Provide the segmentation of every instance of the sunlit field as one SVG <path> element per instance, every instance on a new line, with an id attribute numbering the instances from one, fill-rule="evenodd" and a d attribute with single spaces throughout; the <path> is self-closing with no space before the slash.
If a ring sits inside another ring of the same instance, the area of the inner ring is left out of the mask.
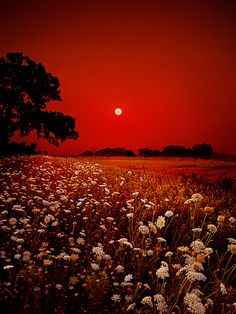
<path id="1" fill-rule="evenodd" d="M 236 162 L 235 158 L 228 159 L 223 160 L 211 159 L 186 158 L 178 157 L 180 158 L 166 157 L 143 158 L 109 157 L 111 158 L 102 157 L 88 157 L 90 161 L 96 162 L 106 167 L 114 169 L 121 169 L 152 172 L 157 172 L 160 174 L 175 176 L 181 175 L 196 176 L 194 175 L 201 176 L 210 181 L 221 181 L 221 179 L 231 178 L 236 180 Z"/>
<path id="2" fill-rule="evenodd" d="M 0 313 L 135 313 L 236 313 L 235 261 L 236 247 L 236 213 L 234 184 L 235 166 L 234 162 L 166 159 L 107 159 L 103 158 L 91 159 L 37 156 L 0 158 Z"/>

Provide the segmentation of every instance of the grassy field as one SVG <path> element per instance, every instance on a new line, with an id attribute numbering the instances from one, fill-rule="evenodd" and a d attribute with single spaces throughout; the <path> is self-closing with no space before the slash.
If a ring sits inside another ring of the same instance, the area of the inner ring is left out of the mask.
<path id="1" fill-rule="evenodd" d="M 235 176 L 235 163 L 228 161 L 195 160 L 187 159 L 91 158 L 87 159 L 40 156 L 0 158 L 0 313 L 170 313 L 236 313 L 235 261 L 236 247 L 236 217 L 235 194 L 233 183 Z"/>
<path id="2" fill-rule="evenodd" d="M 192 175 L 199 175 L 204 176 L 205 179 L 209 179 L 218 180 L 226 177 L 230 177 L 236 180 L 236 160 L 224 160 L 204 159 L 182 158 L 165 157 L 147 158 L 142 158 L 134 157 L 136 158 L 114 157 L 109 158 L 105 157 L 90 157 L 88 160 L 98 163 L 106 167 L 111 167 L 114 169 L 123 169 L 139 171 L 156 172 L 169 175 L 177 175 L 181 174 Z"/>

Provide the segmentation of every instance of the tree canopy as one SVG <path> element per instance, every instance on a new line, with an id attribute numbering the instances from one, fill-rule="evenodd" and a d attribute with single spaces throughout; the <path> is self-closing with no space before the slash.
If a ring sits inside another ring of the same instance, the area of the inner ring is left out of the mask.
<path id="1" fill-rule="evenodd" d="M 134 152 L 131 150 L 120 147 L 117 147 L 113 148 L 107 148 L 101 149 L 95 152 L 95 155 L 98 156 L 121 156 L 134 157 L 136 156 Z"/>
<path id="2" fill-rule="evenodd" d="M 138 156 L 143 157 L 154 157 L 159 156 L 161 155 L 161 151 L 155 149 L 143 148 L 139 148 L 138 151 Z"/>
<path id="3" fill-rule="evenodd" d="M 169 145 L 164 147 L 162 152 L 164 156 L 182 157 L 192 156 L 192 150 L 183 146 L 177 145 Z"/>
<path id="4" fill-rule="evenodd" d="M 46 110 L 47 102 L 56 101 L 62 101 L 59 88 L 60 84 L 58 78 L 47 72 L 42 64 L 34 62 L 28 57 L 19 52 L 12 52 L 0 58 L 0 146 L 3 147 L 7 146 L 15 132 L 19 131 L 20 136 L 28 136 L 31 131 L 35 130 L 38 138 L 46 139 L 48 142 L 57 146 L 67 139 L 78 139 L 78 133 L 75 129 L 75 118 L 60 112 Z"/>
<path id="5" fill-rule="evenodd" d="M 197 144 L 192 147 L 193 154 L 195 157 L 204 158 L 210 158 L 213 152 L 213 148 L 212 145 L 205 143 L 201 143 L 203 144 Z"/>

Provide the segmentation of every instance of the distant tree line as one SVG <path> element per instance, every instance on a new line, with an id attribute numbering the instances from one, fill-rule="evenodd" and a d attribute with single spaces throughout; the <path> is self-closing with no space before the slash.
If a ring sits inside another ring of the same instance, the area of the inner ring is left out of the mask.
<path id="1" fill-rule="evenodd" d="M 95 152 L 95 153 L 91 151 L 86 151 L 81 154 L 81 156 L 88 156 L 86 157 L 93 156 L 119 156 L 134 157 L 137 155 L 131 150 L 119 147 L 115 148 L 107 148 L 101 149 Z"/>
<path id="2" fill-rule="evenodd" d="M 137 156 L 144 157 L 155 157 L 159 156 L 174 157 L 183 157 L 210 158 L 213 153 L 213 149 L 212 145 L 205 143 L 200 144 L 196 144 L 191 148 L 187 148 L 183 146 L 177 145 L 169 145 L 164 147 L 162 151 L 154 149 L 146 148 L 142 148 L 138 149 L 138 153 L 137 155 L 131 150 L 119 147 L 115 148 L 107 148 L 101 149 L 95 152 L 90 151 L 86 151 L 81 154 L 81 156 L 87 156 L 85 157 L 94 156 L 120 156 L 133 157 Z"/>
<path id="3" fill-rule="evenodd" d="M 183 146 L 177 145 L 169 145 L 164 147 L 162 151 L 149 149 L 147 148 L 140 148 L 138 151 L 138 155 L 144 157 L 166 156 L 169 157 L 192 157 L 205 158 L 209 158 L 211 157 L 213 153 L 213 149 L 212 145 L 205 143 L 201 143 L 203 144 L 197 144 L 192 146 L 194 147 L 190 148 L 187 148 Z"/>

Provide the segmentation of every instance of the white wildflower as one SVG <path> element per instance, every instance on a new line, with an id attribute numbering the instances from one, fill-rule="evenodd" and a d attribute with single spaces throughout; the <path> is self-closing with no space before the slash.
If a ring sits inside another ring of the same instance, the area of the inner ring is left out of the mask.
<path id="1" fill-rule="evenodd" d="M 144 297 L 141 301 L 141 302 L 143 305 L 147 305 L 151 307 L 153 307 L 153 305 L 152 298 L 149 296 Z"/>
<path id="2" fill-rule="evenodd" d="M 122 243 L 127 242 L 129 241 L 125 238 L 119 238 L 121 239 L 117 240 L 117 242 Z"/>
<path id="3" fill-rule="evenodd" d="M 191 247 L 194 251 L 198 253 L 202 252 L 205 248 L 205 246 L 202 241 L 198 240 L 196 240 L 191 243 Z"/>
<path id="4" fill-rule="evenodd" d="M 157 232 L 157 229 L 155 225 L 151 222 L 149 220 L 148 225 L 148 227 L 150 231 L 154 234 L 158 233 Z"/>
<path id="5" fill-rule="evenodd" d="M 60 284 L 56 284 L 55 286 L 57 290 L 60 290 L 64 287 Z"/>
<path id="6" fill-rule="evenodd" d="M 165 264 L 163 264 L 165 262 L 162 262 L 162 264 L 159 269 L 156 272 L 156 276 L 159 278 L 164 280 L 164 279 L 169 277 L 169 268 L 166 262 L 166 266 Z"/>
<path id="7" fill-rule="evenodd" d="M 159 312 L 161 314 L 166 312 L 168 307 L 166 303 L 165 299 L 161 294 L 157 294 L 153 296 L 156 307 L 156 308 Z"/>
<path id="8" fill-rule="evenodd" d="M 79 238 L 78 237 L 77 242 L 79 245 L 84 245 L 85 244 L 85 240 L 83 238 Z"/>
<path id="9" fill-rule="evenodd" d="M 150 286 L 146 283 L 143 284 L 143 285 L 146 289 L 151 290 Z"/>
<path id="10" fill-rule="evenodd" d="M 134 310 L 134 309 L 136 305 L 136 303 L 134 303 L 130 304 L 127 308 L 126 311 L 129 311 Z"/>
<path id="11" fill-rule="evenodd" d="M 229 219 L 230 224 L 231 223 L 235 223 L 236 221 L 236 217 L 235 219 L 232 215 Z"/>
<path id="12" fill-rule="evenodd" d="M 166 211 L 165 215 L 164 213 L 165 217 L 172 217 L 173 216 L 173 212 L 169 210 L 167 211 Z"/>
<path id="13" fill-rule="evenodd" d="M 209 224 L 207 227 L 208 230 L 212 233 L 216 233 L 217 231 L 217 227 L 213 224 Z"/>
<path id="14" fill-rule="evenodd" d="M 199 233 L 203 230 L 200 228 L 194 228 L 191 230 L 195 233 Z"/>
<path id="15" fill-rule="evenodd" d="M 194 262 L 195 264 L 195 260 L 196 261 L 194 257 L 189 255 L 190 254 L 186 254 L 184 255 L 185 259 L 185 263 L 189 266 L 193 264 Z"/>
<path id="16" fill-rule="evenodd" d="M 128 219 L 129 219 L 133 217 L 135 215 L 133 213 L 129 213 L 127 214 L 126 215 Z"/>
<path id="17" fill-rule="evenodd" d="M 191 203 L 194 202 L 191 198 L 189 199 L 188 199 L 183 203 L 186 205 Z"/>
<path id="18" fill-rule="evenodd" d="M 17 219 L 13 217 L 9 219 L 9 224 L 14 225 L 17 223 Z"/>
<path id="19" fill-rule="evenodd" d="M 149 256 L 153 256 L 154 255 L 154 251 L 150 249 L 151 250 L 147 250 L 147 255 Z"/>
<path id="20" fill-rule="evenodd" d="M 187 278 L 192 281 L 205 281 L 207 280 L 206 276 L 199 272 L 191 271 L 190 270 L 187 274 Z"/>
<path id="21" fill-rule="evenodd" d="M 8 270 L 14 268 L 14 266 L 12 265 L 7 265 L 3 267 L 4 270 Z"/>
<path id="22" fill-rule="evenodd" d="M 114 218 L 112 217 L 108 217 L 105 219 L 109 222 L 113 222 L 114 220 Z"/>
<path id="23" fill-rule="evenodd" d="M 124 267 L 122 265 L 118 265 L 115 269 L 118 273 L 124 272 Z"/>
<path id="24" fill-rule="evenodd" d="M 111 296 L 112 301 L 117 302 L 119 303 L 121 300 L 121 296 L 118 294 L 113 294 L 112 298 Z"/>
<path id="25" fill-rule="evenodd" d="M 39 233 L 44 233 L 45 231 L 45 229 L 41 228 L 43 229 L 39 229 L 37 230 L 38 232 Z"/>
<path id="26" fill-rule="evenodd" d="M 204 199 L 202 195 L 198 193 L 196 193 L 192 195 L 190 199 L 187 199 L 184 203 L 184 204 L 188 204 L 196 202 L 200 202 Z"/>
<path id="27" fill-rule="evenodd" d="M 105 254 L 104 257 L 105 260 L 111 260 L 111 256 L 109 254 Z"/>
<path id="28" fill-rule="evenodd" d="M 165 253 L 165 257 L 169 258 L 169 257 L 173 256 L 174 253 L 170 251 L 169 251 Z"/>
<path id="29" fill-rule="evenodd" d="M 42 201 L 42 202 L 44 206 L 49 206 L 50 204 L 51 203 L 45 200 Z"/>
<path id="30" fill-rule="evenodd" d="M 233 244 L 236 244 L 236 239 L 232 238 L 227 238 L 228 241 Z"/>
<path id="31" fill-rule="evenodd" d="M 185 246 L 181 246 L 177 247 L 177 250 L 183 253 L 185 253 L 189 252 L 189 247 Z"/>
<path id="32" fill-rule="evenodd" d="M 167 242 L 165 241 L 167 240 L 162 237 L 159 237 L 157 238 L 158 242 L 163 243 Z"/>
<path id="33" fill-rule="evenodd" d="M 145 235 L 149 233 L 149 228 L 148 227 L 144 225 L 140 225 L 138 229 L 138 230 L 141 234 Z"/>
<path id="34" fill-rule="evenodd" d="M 184 302 L 187 306 L 189 312 L 195 314 L 204 314 L 205 312 L 205 308 L 201 301 L 200 297 L 192 291 L 191 293 L 187 293 L 184 298 Z"/>
<path id="35" fill-rule="evenodd" d="M 168 265 L 165 261 L 161 261 L 161 265 L 164 267 L 168 267 Z"/>
<path id="36" fill-rule="evenodd" d="M 23 256 L 22 260 L 25 261 L 29 261 L 31 257 L 31 253 L 29 251 L 25 251 L 23 252 Z"/>
<path id="37" fill-rule="evenodd" d="M 236 254 L 236 244 L 229 244 L 228 247 L 228 251 L 232 252 L 230 253 L 232 254 Z"/>
<path id="38" fill-rule="evenodd" d="M 100 260 L 104 258 L 105 254 L 102 247 L 98 246 L 97 247 L 93 247 L 92 250 L 93 253 L 96 254 L 97 259 Z"/>
<path id="39" fill-rule="evenodd" d="M 213 302 L 212 299 L 208 298 L 207 297 L 206 302 L 207 304 L 211 306 L 213 306 Z"/>
<path id="40" fill-rule="evenodd" d="M 227 291 L 225 285 L 222 283 L 220 283 L 220 288 L 222 295 L 228 294 L 227 293 Z"/>
<path id="41" fill-rule="evenodd" d="M 132 295 L 126 295 L 125 297 L 125 301 L 129 303 L 133 301 L 133 299 Z"/>
<path id="42" fill-rule="evenodd" d="M 204 249 L 202 253 L 203 253 L 205 257 L 209 257 L 211 253 L 212 254 L 213 253 L 213 249 L 209 247 L 208 247 Z"/>
<path id="43" fill-rule="evenodd" d="M 65 260 L 70 260 L 71 258 L 71 256 L 66 254 L 63 256 L 64 261 Z"/>
<path id="44" fill-rule="evenodd" d="M 159 229 L 162 229 L 165 225 L 165 217 L 161 216 L 160 216 L 157 218 L 156 225 Z"/>
<path id="45" fill-rule="evenodd" d="M 192 195 L 191 198 L 194 202 L 199 202 L 203 200 L 204 199 L 202 195 L 200 193 L 196 193 Z"/>
<path id="46" fill-rule="evenodd" d="M 124 241 L 123 244 L 131 248 L 132 250 L 133 246 L 130 242 L 126 241 Z"/>
<path id="47" fill-rule="evenodd" d="M 131 274 L 129 274 L 125 276 L 124 281 L 125 282 L 129 282 L 133 279 L 133 275 Z"/>
<path id="48" fill-rule="evenodd" d="M 91 268 L 95 271 L 99 270 L 100 267 L 99 266 L 97 263 L 91 263 Z"/>

